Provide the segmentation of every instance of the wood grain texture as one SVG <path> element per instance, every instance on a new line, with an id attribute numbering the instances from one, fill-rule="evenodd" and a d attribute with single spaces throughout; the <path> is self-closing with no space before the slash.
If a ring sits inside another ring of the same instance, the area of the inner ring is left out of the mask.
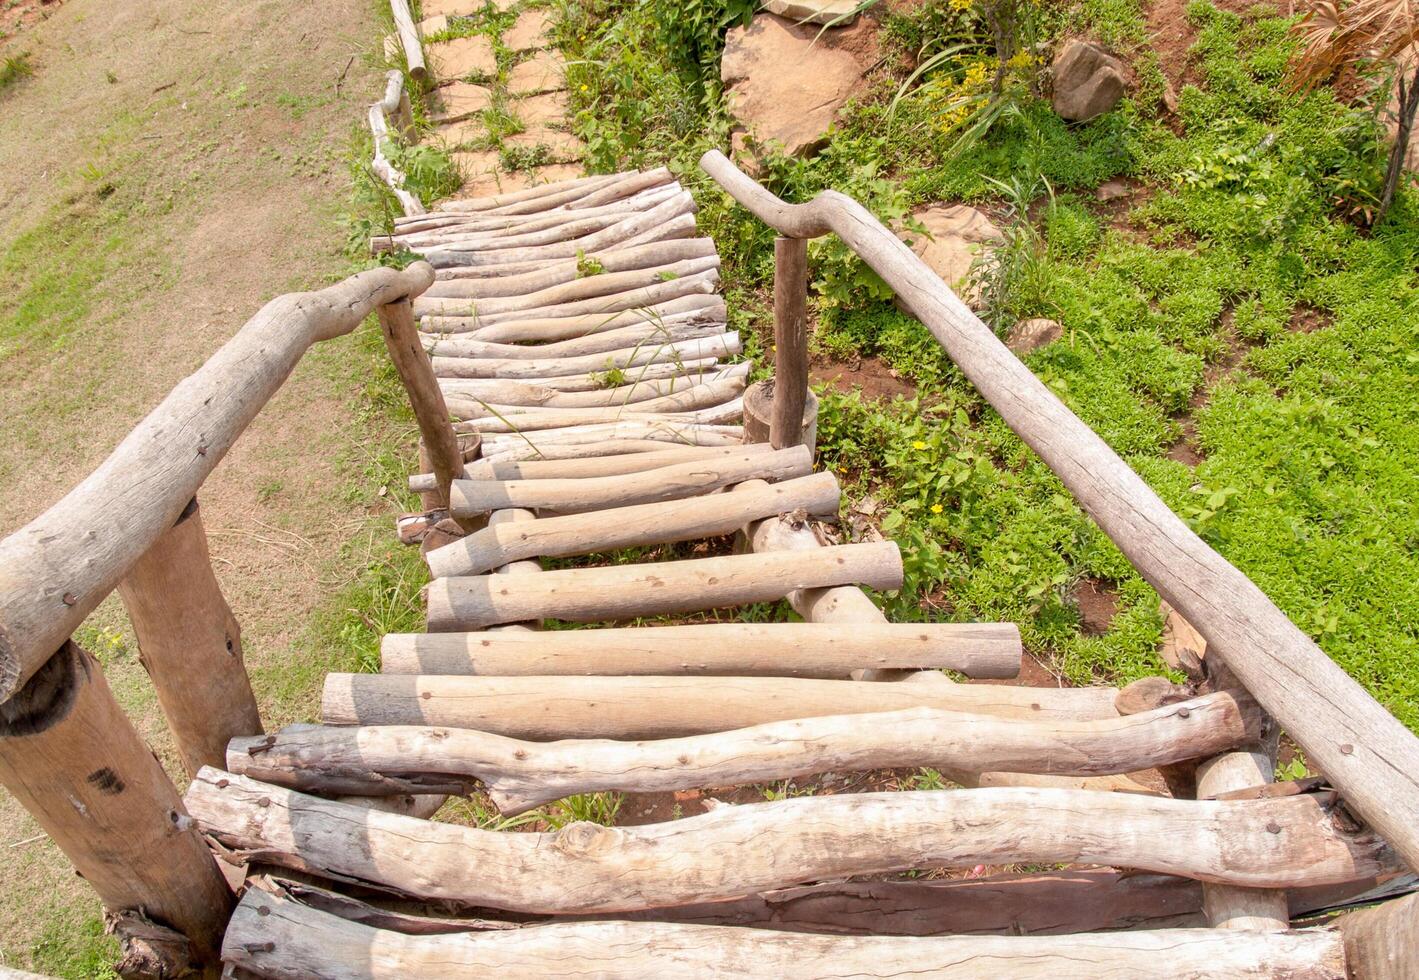
<path id="1" fill-rule="evenodd" d="M 686 361 L 732 356 L 742 351 L 738 332 L 730 331 L 720 335 L 680 341 L 629 346 L 619 350 L 564 358 L 530 359 L 487 358 L 454 358 L 435 356 L 432 361 L 436 376 L 455 378 L 496 378 L 535 379 L 590 372 L 626 371 L 647 365 L 662 364 L 679 365 Z"/>
<path id="2" fill-rule="evenodd" d="M 1398 847 L 1412 869 L 1419 869 L 1419 824 L 1411 818 L 1419 809 L 1419 740 L 1298 628 L 1249 578 L 1203 542 L 1107 444 L 1060 401 L 914 253 L 855 200 L 828 190 L 807 204 L 786 205 L 742 174 L 717 150 L 702 156 L 701 166 L 742 204 L 781 233 L 806 238 L 834 232 L 892 287 L 900 301 L 927 326 L 961 370 L 1027 445 L 1035 451 L 1150 584 L 1200 632 L 1217 655 L 1363 817 Z"/>
<path id="3" fill-rule="evenodd" d="M 372 675 L 330 673 L 325 680 L 321 720 L 332 725 L 427 725 L 476 729 L 511 737 L 539 740 L 566 738 L 656 739 L 717 732 L 789 719 L 930 707 L 1020 719 L 1100 719 L 1114 717 L 1111 689 L 1032 689 L 999 685 L 935 684 L 866 684 L 843 680 L 766 677 L 679 676 L 543 676 L 519 677 Z"/>
<path id="4" fill-rule="evenodd" d="M 1260 716 L 1223 693 L 1143 714 L 1093 721 L 1031 721 L 922 708 L 894 712 L 805 718 L 719 733 L 655 741 L 562 740 L 550 744 L 517 740 L 476 731 L 410 726 L 313 729 L 233 740 L 226 758 L 229 769 L 264 781 L 311 792 L 357 792 L 362 780 L 372 796 L 401 792 L 400 780 L 448 777 L 469 787 L 480 782 L 502 814 L 516 814 L 571 795 L 608 790 L 641 793 L 769 783 L 806 775 L 920 767 L 1077 775 L 1096 775 L 1132 772 L 1208 755 L 1258 737 Z"/>
<path id="5" fill-rule="evenodd" d="M 494 676 L 577 674 L 592 675 L 666 675 L 685 674 L 841 678 L 863 666 L 951 669 L 974 677 L 1007 678 L 1018 675 L 1021 657 L 1020 631 L 1011 623 L 858 623 L 849 631 L 828 623 L 717 623 L 544 632 L 534 637 L 509 637 L 487 632 L 386 634 L 381 643 L 381 672 L 389 674 L 456 674 Z"/>
<path id="6" fill-rule="evenodd" d="M 422 50 L 422 44 L 407 0 L 389 0 L 397 33 L 405 55 L 406 64 L 410 78 L 418 82 L 427 80 L 428 74 Z"/>
<path id="7" fill-rule="evenodd" d="M 868 937 L 819 936 L 668 923 L 596 922 L 552 924 L 535 928 L 417 935 L 376 928 L 301 904 L 287 896 L 252 889 L 237 910 L 224 951 L 229 962 L 265 976 L 283 978 L 325 977 L 331 980 L 402 980 L 407 977 L 515 976 L 628 978 L 699 976 L 812 980 L 828 976 L 864 980 L 889 977 L 979 978 L 986 963 L 991 975 L 1027 980 L 1095 980 L 1103 976 L 1165 976 L 1209 980 L 1286 977 L 1290 980 L 1337 980 L 1345 975 L 1343 950 L 1337 935 L 1318 929 L 1259 936 L 1200 929 L 1052 937 Z"/>
<path id="8" fill-rule="evenodd" d="M 715 900 L 809 881 L 920 868 L 1055 862 L 1109 864 L 1226 883 L 1266 886 L 1337 883 L 1387 871 L 1393 858 L 1375 835 L 1339 832 L 1317 799 L 1301 796 L 1267 800 L 1206 802 L 1052 789 L 982 789 L 935 792 L 848 794 L 739 805 L 673 821 L 632 827 L 606 827 L 581 821 L 554 832 L 504 833 L 422 821 L 335 803 L 214 769 L 203 769 L 186 793 L 187 806 L 204 831 L 230 847 L 259 849 L 273 863 L 289 855 L 321 870 L 383 885 L 418 898 L 532 913 L 611 912 Z"/>
<path id="9" fill-rule="evenodd" d="M 808 272 L 807 261 L 807 240 L 779 237 L 774 242 L 775 267 L 774 280 L 774 327 L 775 349 L 774 397 L 770 425 L 770 443 L 777 450 L 802 443 L 804 414 L 807 398 L 809 364 L 806 313 Z"/>
<path id="10" fill-rule="evenodd" d="M 34 520 L 0 542 L 0 703 L 7 699 L 33 674 L 115 587 L 135 561 L 171 527 L 210 472 L 289 375 L 309 345 L 350 332 L 376 307 L 422 291 L 432 282 L 433 270 L 421 262 L 401 271 L 385 268 L 366 271 L 318 292 L 289 294 L 271 301 L 195 373 L 177 385 L 161 404 L 130 432 L 107 459 L 76 488 Z"/>
<path id="11" fill-rule="evenodd" d="M 1360 980 L 1410 980 L 1419 975 L 1419 895 L 1411 895 L 1370 908 L 1350 913 L 1338 919 L 1339 930 L 1343 936 L 1351 976 Z"/>

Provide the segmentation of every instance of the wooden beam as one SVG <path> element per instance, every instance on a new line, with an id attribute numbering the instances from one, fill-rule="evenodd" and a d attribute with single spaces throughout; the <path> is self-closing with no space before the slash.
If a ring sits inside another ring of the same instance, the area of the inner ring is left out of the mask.
<path id="1" fill-rule="evenodd" d="M 179 384 L 162 403 L 130 432 L 108 458 L 75 489 L 33 521 L 0 542 L 0 703 L 9 698 L 55 651 L 126 575 L 129 569 L 173 524 L 206 478 L 249 423 L 282 384 L 311 344 L 349 333 L 376 307 L 422 291 L 433 281 L 433 270 L 421 262 L 402 271 L 385 268 L 366 271 L 318 292 L 290 294 L 272 300 L 194 374 Z"/>
<path id="2" fill-rule="evenodd" d="M 900 301 L 926 325 L 958 367 L 1026 444 L 1037 453 L 1149 583 L 1196 628 L 1237 677 L 1363 817 L 1394 843 L 1412 869 L 1419 868 L 1419 775 L 1419 740 L 1311 640 L 1244 574 L 1200 539 L 1110 447 L 1062 403 L 915 254 L 861 205 L 840 193 L 826 191 L 807 204 L 789 205 L 764 190 L 713 149 L 700 158 L 702 167 L 733 197 L 782 234 L 807 238 L 834 232 L 894 289 Z"/>
<path id="3" fill-rule="evenodd" d="M 582 821 L 553 832 L 505 833 L 423 821 L 324 800 L 205 767 L 187 791 L 187 806 L 204 831 L 229 848 L 258 851 L 269 863 L 298 861 L 310 870 L 374 883 L 420 899 L 545 914 L 611 912 L 724 899 L 810 881 L 921 868 L 1028 863 L 1104 863 L 1212 881 L 1266 887 L 1337 883 L 1386 872 L 1393 858 L 1376 835 L 1339 830 L 1315 797 L 1203 802 L 1055 789 L 976 789 L 939 792 L 846 794 L 739 805 L 664 823 L 610 828 Z"/>
<path id="4" fill-rule="evenodd" d="M 382 672 L 389 674 L 453 674 L 495 676 L 542 675 L 669 675 L 682 674 L 840 678 L 861 667 L 947 668 L 973 677 L 1006 678 L 1017 676 L 1021 659 L 1020 631 L 1010 623 L 967 623 L 894 624 L 859 623 L 848 631 L 830 623 L 719 623 L 547 632 L 534 637 L 509 637 L 482 632 L 386 634 L 382 642 Z"/>
<path id="5" fill-rule="evenodd" d="M 770 442 L 776 450 L 802 444 L 808 381 L 808 345 L 806 315 L 807 291 L 807 239 L 778 237 L 775 241 L 774 310 L 775 361 L 774 394 L 770 424 Z"/>
<path id="6" fill-rule="evenodd" d="M 118 588 L 138 639 L 139 659 L 151 679 L 188 776 L 204 765 L 224 765 L 226 744 L 232 737 L 261 734 L 264 728 L 243 660 L 240 628 L 227 603 L 216 580 L 198 503 L 195 496 L 174 525 L 134 564 Z"/>
<path id="7" fill-rule="evenodd" d="M 1351 975 L 1358 980 L 1410 980 L 1419 975 L 1419 895 L 1411 895 L 1393 901 L 1345 915 L 1337 923 L 1343 938 Z"/>
<path id="8" fill-rule="evenodd" d="M 552 743 L 521 741 L 476 731 L 411 726 L 313 729 L 233 740 L 227 755 L 228 768 L 264 781 L 312 792 L 357 793 L 363 782 L 372 796 L 407 792 L 404 781 L 422 778 L 483 785 L 502 814 L 516 814 L 571 795 L 608 790 L 642 793 L 766 783 L 820 773 L 922 768 L 1083 775 L 1127 773 L 1209 755 L 1258 737 L 1260 716 L 1223 693 L 1138 715 L 1090 721 L 1030 721 L 923 708 L 872 714 L 816 717 L 770 723 L 733 731 L 648 742 L 562 740 Z"/>
<path id="9" fill-rule="evenodd" d="M 583 622 L 637 618 L 779 600 L 795 589 L 859 582 L 884 591 L 901 586 L 901 554 L 893 542 L 836 546 L 817 553 L 743 555 L 550 571 L 531 579 L 502 583 L 475 576 L 435 579 L 427 589 L 427 623 L 431 633 L 475 629 L 499 623 L 538 619 L 558 619 Z"/>
<path id="10" fill-rule="evenodd" d="M 421 83 L 427 79 L 428 74 L 422 49 L 422 44 L 407 0 L 391 0 L 391 8 L 396 28 L 404 52 L 407 67 L 410 78 Z"/>
<path id="11" fill-rule="evenodd" d="M 336 725 L 443 725 L 536 740 L 567 738 L 667 738 L 744 728 L 768 722 L 825 715 L 852 714 L 931 707 L 1011 718 L 1058 718 L 1099 719 L 1113 717 L 1112 688 L 1036 689 L 1000 685 L 934 684 L 863 684 L 852 681 L 765 677 L 659 676 L 548 676 L 510 677 L 378 675 L 328 673 L 322 701 L 322 721 Z"/>

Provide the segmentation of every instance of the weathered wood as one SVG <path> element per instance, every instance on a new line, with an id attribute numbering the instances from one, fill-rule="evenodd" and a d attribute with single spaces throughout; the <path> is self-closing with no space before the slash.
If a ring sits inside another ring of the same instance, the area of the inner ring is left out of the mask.
<path id="1" fill-rule="evenodd" d="M 1290 926 L 1286 893 L 1279 890 L 1238 888 L 1220 885 L 1210 885 L 1204 888 L 1204 908 L 1211 926 L 1226 929 L 1283 930 Z M 1270 783 L 1274 777 L 1274 764 L 1269 753 L 1258 751 L 1233 751 L 1205 761 L 1197 769 L 1197 796 L 1206 797 Z M 1260 743 L 1263 733 L 1259 733 L 1252 741 L 1253 745 Z"/>
<path id="2" fill-rule="evenodd" d="M 684 192 L 678 183 L 672 183 L 606 206 L 579 211 L 557 209 L 526 215 L 470 216 L 445 216 L 435 225 L 414 230 L 397 229 L 393 237 L 396 242 L 414 250 L 427 246 L 454 245 L 464 246 L 479 242 L 499 242 L 506 237 L 561 227 L 575 226 L 589 219 L 611 217 L 613 221 L 655 206 Z"/>
<path id="3" fill-rule="evenodd" d="M 503 323 L 532 320 L 561 319 L 582 316 L 601 317 L 603 322 L 613 314 L 628 311 L 639 312 L 641 320 L 651 319 L 641 312 L 664 303 L 690 296 L 707 296 L 713 293 L 719 270 L 713 269 L 666 281 L 660 281 L 614 293 L 552 305 L 507 309 L 500 312 L 482 312 L 482 300 L 446 300 L 425 308 L 423 314 L 429 324 L 436 322 L 451 326 L 456 333 L 461 328 L 476 331 Z M 633 276 L 637 273 L 618 273 L 617 276 Z M 489 299 L 489 305 L 499 302 Z"/>
<path id="4" fill-rule="evenodd" d="M 492 433 L 485 438 L 486 458 L 496 461 L 511 455 L 517 458 L 547 458 L 548 449 L 558 446 L 608 442 L 624 438 L 655 441 L 671 444 L 724 446 L 742 443 L 742 427 L 735 425 L 715 425 L 662 421 L 648 422 L 625 420 L 615 423 L 590 424 L 530 433 L 502 434 Z"/>
<path id="5" fill-rule="evenodd" d="M 380 102 L 368 106 L 367 119 L 372 135 L 373 156 L 370 167 L 385 183 L 395 196 L 406 214 L 424 214 L 422 202 L 411 192 L 407 190 L 405 177 L 386 156 L 384 150 L 385 141 L 391 138 L 385 113 Z"/>
<path id="6" fill-rule="evenodd" d="M 191 776 L 203 765 L 224 765 L 226 743 L 235 736 L 260 734 L 264 729 L 244 663 L 240 629 L 216 581 L 197 499 L 193 498 L 175 524 L 133 565 L 118 588 L 138 640 L 140 661 L 150 676 L 185 769 Z"/>
<path id="7" fill-rule="evenodd" d="M 629 452 L 616 456 L 577 460 L 537 460 L 510 462 L 477 461 L 465 468 L 469 480 L 526 480 L 581 479 L 622 475 L 697 460 L 719 460 L 736 457 L 741 454 L 760 455 L 772 452 L 771 447 L 747 445 L 716 447 L 662 445 L 649 452 Z"/>
<path id="8" fill-rule="evenodd" d="M 528 404 L 501 403 L 488 399 L 463 394 L 455 388 L 448 398 L 462 418 L 489 416 L 508 418 L 533 412 L 549 414 L 563 412 L 598 414 L 612 413 L 611 420 L 630 414 L 676 413 L 711 407 L 741 398 L 744 387 L 743 374 L 737 372 L 713 380 L 700 376 L 674 378 L 594 392 L 560 393 L 547 390 L 547 401 L 558 404 Z"/>
<path id="9" fill-rule="evenodd" d="M 0 702 L 12 695 L 115 587 L 135 561 L 171 527 L 204 480 L 313 343 L 348 333 L 375 307 L 423 290 L 432 280 L 432 270 L 419 263 L 403 271 L 384 268 L 364 272 L 319 292 L 288 294 L 270 302 L 194 374 L 179 384 L 163 402 L 131 431 L 102 465 L 45 513 L 0 542 Z"/>
<path id="10" fill-rule="evenodd" d="M 743 400 L 737 397 L 720 404 L 698 409 L 667 412 L 644 412 L 637 406 L 613 406 L 573 409 L 537 409 L 508 414 L 485 415 L 485 406 L 479 404 L 473 409 L 474 417 L 460 419 L 461 431 L 473 431 L 490 435 L 513 434 L 535 437 L 540 432 L 559 431 L 594 425 L 611 425 L 627 423 L 648 424 L 722 425 L 736 423 L 743 418 Z"/>
<path id="11" fill-rule="evenodd" d="M 432 362 L 436 376 L 454 378 L 494 378 L 541 379 L 593 372 L 625 371 L 649 365 L 668 364 L 682 365 L 688 361 L 732 356 L 742 351 L 738 331 L 732 331 L 719 335 L 665 343 L 652 342 L 617 350 L 565 358 L 541 359 L 488 359 L 433 357 Z"/>
<path id="12" fill-rule="evenodd" d="M 437 579 L 429 585 L 427 618 L 429 632 L 477 629 L 498 623 L 547 618 L 580 621 L 614 620 L 704 610 L 780 599 L 794 589 L 857 582 L 883 590 L 901 587 L 901 554 L 893 542 L 836 546 L 816 553 L 745 555 L 551 571 L 525 581 L 495 585 L 480 577 Z"/>
<path id="13" fill-rule="evenodd" d="M 745 420 L 746 442 L 771 442 L 772 417 L 774 412 L 776 381 L 772 377 L 750 385 L 745 393 Z M 804 444 L 816 453 L 818 398 L 811 390 L 805 390 L 805 404 L 793 444 Z"/>
<path id="14" fill-rule="evenodd" d="M 585 513 L 545 517 L 513 527 L 486 528 L 425 555 L 433 578 L 476 575 L 510 561 L 536 557 L 569 557 L 647 545 L 665 544 L 732 534 L 748 522 L 783 512 L 798 511 L 816 515 L 837 514 L 840 497 L 839 484 L 831 472 L 821 472 L 770 484 L 742 493 L 652 501 Z"/>
<path id="15" fill-rule="evenodd" d="M 674 181 L 673 176 L 668 169 L 662 167 L 628 176 L 621 180 L 592 190 L 575 201 L 568 204 L 569 208 L 578 210 L 602 206 L 638 193 L 650 188 Z"/>
<path id="16" fill-rule="evenodd" d="M 774 244 L 775 267 L 774 282 L 774 327 L 775 349 L 774 397 L 770 431 L 770 442 L 776 449 L 801 444 L 808 383 L 808 359 L 806 309 L 807 295 L 807 239 L 778 237 Z"/>
<path id="17" fill-rule="evenodd" d="M 560 388 L 548 385 L 545 379 L 504 380 L 494 379 L 439 379 L 439 385 L 448 398 L 474 399 L 491 404 L 529 407 L 540 406 L 560 408 L 599 407 L 634 404 L 719 381 L 747 378 L 751 367 L 749 362 L 721 365 L 712 362 L 697 368 L 698 361 L 677 365 L 655 366 L 660 377 L 642 379 L 643 369 L 633 370 L 631 383 L 610 387 L 588 387 L 564 382 Z M 592 380 L 605 381 L 605 375 L 581 375 L 589 384 Z M 576 387 L 583 390 L 563 390 Z"/>
<path id="18" fill-rule="evenodd" d="M 1412 895 L 1371 908 L 1350 913 L 1338 919 L 1339 930 L 1343 937 L 1350 975 L 1358 980 L 1410 980 L 1419 975 L 1419 895 Z"/>
<path id="19" fill-rule="evenodd" d="M 835 232 L 886 282 L 941 343 L 955 363 L 1026 444 L 1036 452 L 1151 585 L 1201 633 L 1214 651 L 1359 813 L 1399 848 L 1411 868 L 1419 869 L 1419 825 L 1410 817 L 1419 810 L 1419 740 L 1301 631 L 1253 582 L 1200 539 L 1108 445 L 1060 401 L 912 251 L 854 200 L 830 191 L 802 205 L 787 205 L 758 186 L 717 151 L 709 151 L 700 163 L 731 195 L 780 232 L 804 238 Z"/>
<path id="20" fill-rule="evenodd" d="M 585 197 L 596 189 L 609 186 L 638 175 L 640 171 L 628 171 L 610 175 L 591 175 L 548 184 L 539 184 L 513 191 L 493 195 L 444 201 L 440 205 L 440 212 L 448 214 L 483 212 L 490 215 L 524 213 L 523 208 L 533 212 L 552 209 L 572 200 Z M 408 221 L 396 219 L 396 227 L 403 227 Z M 667 170 L 665 176 L 667 181 L 671 178 Z"/>
<path id="21" fill-rule="evenodd" d="M 566 740 L 548 743 L 515 740 L 482 732 L 410 726 L 317 729 L 233 740 L 227 758 L 228 768 L 260 780 L 316 793 L 333 784 L 346 793 L 358 792 L 363 778 L 371 795 L 397 794 L 402 780 L 452 778 L 470 786 L 479 781 L 503 814 L 521 813 L 548 802 L 583 793 L 612 790 L 644 793 L 765 783 L 821 773 L 924 767 L 1070 775 L 1098 775 L 1131 772 L 1212 754 L 1259 736 L 1260 714 L 1226 694 L 1211 694 L 1177 707 L 1112 719 L 1033 721 L 921 708 L 893 712 L 816 717 L 768 723 L 743 729 L 649 742 Z"/>
<path id="22" fill-rule="evenodd" d="M 580 277 L 583 264 L 574 258 L 551 263 L 523 273 L 493 277 L 466 277 L 453 275 L 461 270 L 449 270 L 426 292 L 426 296 L 458 297 L 481 300 L 493 297 L 523 294 L 574 281 Z M 665 267 L 696 259 L 718 259 L 713 239 L 697 238 L 603 252 L 595 258 L 605 273 L 619 273 L 643 269 Z"/>
<path id="23" fill-rule="evenodd" d="M 775 677 L 665 676 L 646 677 L 556 676 L 514 677 L 373 675 L 327 674 L 322 701 L 322 721 L 335 725 L 444 725 L 539 741 L 562 738 L 668 738 L 724 731 L 772 722 L 825 715 L 856 714 L 929 707 L 1009 718 L 1042 719 L 1060 718 L 1095 719 L 1114 717 L 1107 689 L 1034 689 L 997 685 L 876 683 Z M 529 578 L 558 574 L 550 571 Z"/>
<path id="24" fill-rule="evenodd" d="M 410 402 L 420 431 L 423 446 L 437 483 L 435 506 L 447 506 L 450 483 L 462 475 L 463 454 L 450 420 L 449 411 L 419 337 L 409 299 L 379 306 L 377 313 L 385 345 Z"/>
<path id="25" fill-rule="evenodd" d="M 1375 835 L 1338 830 L 1319 801 L 1307 795 L 1265 800 L 1200 802 L 1072 790 L 984 789 L 943 792 L 845 794 L 739 805 L 664 823 L 612 828 L 581 821 L 550 833 L 503 833 L 423 821 L 351 807 L 204 767 L 187 792 L 187 806 L 204 831 L 230 847 L 259 849 L 271 864 L 293 855 L 313 869 L 373 882 L 419 898 L 535 913 L 609 912 L 724 899 L 808 881 L 921 868 L 1026 863 L 1105 863 L 1225 883 L 1267 886 L 1338 883 L 1389 870 L 1393 857 Z"/>
<path id="26" fill-rule="evenodd" d="M 174 786 L 116 701 L 96 661 L 70 641 L 65 643 L 15 697 L 0 707 L 0 782 L 25 807 L 93 889 L 109 912 L 144 911 L 155 923 L 177 930 L 192 943 L 191 959 L 213 963 L 233 897 L 202 839 L 192 827 Z M 189 950 L 177 950 L 172 962 L 187 958 Z"/>
<path id="27" fill-rule="evenodd" d="M 458 480 L 451 492 L 451 505 L 461 516 L 474 516 L 507 506 L 567 514 L 700 496 L 745 480 L 784 480 L 812 473 L 812 458 L 802 447 L 780 451 L 737 450 L 708 460 L 699 458 L 646 470 L 593 478 L 498 480 Z"/>
<path id="28" fill-rule="evenodd" d="M 409 76 L 417 82 L 424 82 L 428 75 L 422 50 L 422 44 L 407 0 L 391 0 L 391 8 L 396 28 L 404 53 Z"/>
<path id="29" fill-rule="evenodd" d="M 425 317 L 421 322 L 421 330 L 436 337 L 467 335 L 473 339 L 491 343 L 548 343 L 645 323 L 687 322 L 716 323 L 727 321 L 727 312 L 723 299 L 713 294 L 694 293 L 645 307 L 608 313 L 583 314 L 572 316 L 509 320 L 486 326 L 472 317 Z"/>
<path id="30" fill-rule="evenodd" d="M 593 332 L 568 340 L 525 345 L 497 343 L 476 339 L 476 332 L 435 340 L 427 348 L 431 355 L 454 357 L 528 359 L 560 358 L 612 351 L 642 344 L 661 343 L 724 333 L 728 330 L 726 322 L 717 318 L 695 313 L 674 317 L 664 323 L 646 320 L 614 329 Z"/>
<path id="31" fill-rule="evenodd" d="M 1336 980 L 1345 976 L 1345 960 L 1339 937 L 1321 929 L 1261 935 L 1194 929 L 1052 937 L 862 937 L 820 936 L 649 922 L 556 923 L 536 928 L 413 935 L 365 924 L 310 907 L 284 895 L 251 890 L 238 908 L 224 951 L 228 961 L 266 976 L 357 980 L 514 975 L 561 977 L 641 978 L 657 976 L 780 977 L 791 980 L 826 977 L 904 977 L 979 978 L 983 962 L 990 964 L 991 974 L 1027 980 L 1094 980 L 1101 976 L 1184 976 L 1198 980 L 1281 977 L 1291 980 Z"/>
<path id="32" fill-rule="evenodd" d="M 580 674 L 592 675 L 687 674 L 840 678 L 862 666 L 951 669 L 973 677 L 1006 678 L 1018 676 L 1022 645 L 1017 627 L 1008 623 L 971 623 L 887 624 L 858 624 L 850 631 L 831 624 L 795 623 L 722 623 L 546 632 L 533 637 L 513 637 L 479 632 L 388 634 L 381 640 L 382 672 L 389 674 L 455 674 L 497 676 Z"/>

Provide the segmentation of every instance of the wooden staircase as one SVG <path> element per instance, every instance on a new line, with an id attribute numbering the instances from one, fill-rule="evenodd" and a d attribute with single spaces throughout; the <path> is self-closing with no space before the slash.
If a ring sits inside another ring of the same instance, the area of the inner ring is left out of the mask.
<path id="1" fill-rule="evenodd" d="M 1013 624 L 890 624 L 863 590 L 899 587 L 902 558 L 891 541 L 824 545 L 813 523 L 837 515 L 841 492 L 832 473 L 814 471 L 810 448 L 742 442 L 746 364 L 715 288 L 718 261 L 712 241 L 696 236 L 692 200 L 664 170 L 571 180 L 401 219 L 390 246 L 412 247 L 439 270 L 433 287 L 412 302 L 438 391 L 471 458 L 454 479 L 421 473 L 410 484 L 447 509 L 426 521 L 427 633 L 384 637 L 381 674 L 330 674 L 324 689 L 321 724 L 232 741 L 225 771 L 203 768 L 184 797 L 189 813 L 228 861 L 251 871 L 223 947 L 229 969 L 276 977 L 435 977 L 498 971 L 520 976 L 893 976 L 1341 976 L 1344 962 L 1335 933 L 1177 928 L 1093 933 L 1132 926 L 1199 926 L 1205 888 L 1290 889 L 1313 909 L 1362 892 L 1400 867 L 1380 837 L 1337 817 L 1333 796 L 1312 792 L 1205 800 L 1100 791 L 1141 770 L 1176 771 L 1264 740 L 1270 722 L 1236 685 L 1151 686 L 1127 699 L 1111 688 L 1036 688 L 951 681 L 940 670 L 999 681 L 1018 673 L 1022 644 Z M 448 795 L 483 791 L 505 817 L 590 792 L 669 793 L 920 766 L 936 769 L 968 790 L 842 793 L 731 806 L 634 828 L 574 823 L 557 830 L 497 832 L 426 820 Z M 1086 866 L 1082 869 L 947 880 L 880 880 L 882 875 L 981 866 Z M 618 564 L 612 551 L 723 540 L 734 535 L 734 551 Z M 737 622 L 737 607 L 785 601 L 803 622 Z M 574 621 L 597 629 L 539 628 Z"/>

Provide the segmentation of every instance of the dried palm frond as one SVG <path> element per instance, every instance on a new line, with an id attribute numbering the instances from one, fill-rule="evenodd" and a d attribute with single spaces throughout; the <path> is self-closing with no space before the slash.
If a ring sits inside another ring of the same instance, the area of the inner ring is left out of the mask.
<path id="1" fill-rule="evenodd" d="M 1331 0 L 1316 0 L 1296 29 L 1302 43 L 1293 64 L 1293 80 L 1299 88 L 1308 89 L 1332 77 L 1343 68 L 1363 62 L 1383 62 L 1391 60 L 1419 40 L 1419 0 L 1358 0 L 1343 6 Z"/>

